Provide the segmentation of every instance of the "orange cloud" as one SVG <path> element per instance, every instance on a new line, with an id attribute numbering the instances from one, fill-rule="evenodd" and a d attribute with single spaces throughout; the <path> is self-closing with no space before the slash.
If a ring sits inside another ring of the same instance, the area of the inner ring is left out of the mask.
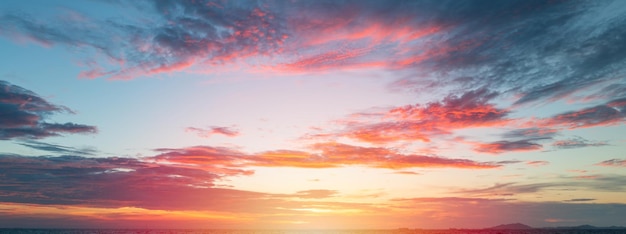
<path id="1" fill-rule="evenodd" d="M 375 147 L 362 147 L 330 142 L 314 144 L 312 148 L 318 154 L 312 154 L 301 152 L 271 152 L 257 155 L 257 160 L 261 162 L 263 166 L 280 166 L 303 167 L 317 168 L 324 167 L 337 167 L 355 165 L 359 165 L 377 168 L 383 168 L 396 169 L 420 167 L 436 168 L 446 167 L 476 169 L 484 169 L 501 167 L 500 165 L 489 163 L 482 163 L 464 159 L 454 159 L 439 157 L 416 155 L 410 155 L 400 154 L 396 152 L 385 148 Z"/>
<path id="2" fill-rule="evenodd" d="M 331 142 L 313 144 L 311 148 L 312 152 L 285 150 L 268 151 L 254 154 L 245 154 L 224 148 L 217 148 L 202 146 L 179 149 L 158 149 L 164 153 L 148 159 L 158 162 L 172 164 L 182 167 L 201 168 L 228 175 L 249 174 L 250 172 L 240 169 L 249 166 L 276 167 L 323 168 L 330 168 L 348 166 L 364 166 L 376 168 L 382 168 L 397 169 L 423 167 L 432 168 L 442 168 L 446 167 L 453 168 L 484 169 L 501 167 L 499 164 L 478 162 L 470 160 L 407 154 L 401 154 L 389 149 L 380 147 L 363 147 Z"/>

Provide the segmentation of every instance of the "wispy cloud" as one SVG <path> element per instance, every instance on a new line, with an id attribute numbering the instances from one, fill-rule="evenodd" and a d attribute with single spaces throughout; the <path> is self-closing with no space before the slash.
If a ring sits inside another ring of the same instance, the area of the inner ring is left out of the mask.
<path id="1" fill-rule="evenodd" d="M 542 145 L 534 142 L 534 138 L 529 140 L 507 141 L 500 141 L 489 143 L 479 143 L 475 146 L 474 150 L 478 152 L 496 154 L 507 152 L 520 151 L 531 151 L 540 150 L 544 147 Z"/>
<path id="2" fill-rule="evenodd" d="M 71 123 L 51 123 L 44 121 L 48 116 L 58 113 L 73 113 L 70 109 L 66 107 L 52 104 L 31 91 L 4 81 L 0 81 L 0 111 L 2 118 L 0 121 L 0 140 L 5 140 L 22 138 L 31 139 L 37 139 L 69 133 L 93 133 L 97 132 L 97 128 L 93 126 Z"/>
<path id="3" fill-rule="evenodd" d="M 23 142 L 19 142 L 20 145 L 35 149 L 59 154 L 80 155 L 94 155 L 97 151 L 93 149 L 87 148 L 82 148 L 82 149 L 71 147 L 55 144 L 46 143 L 42 142 L 34 141 L 25 141 Z"/>
<path id="4" fill-rule="evenodd" d="M 235 129 L 228 127 L 223 127 L 214 126 L 207 128 L 188 127 L 184 130 L 187 132 L 193 132 L 197 134 L 197 135 L 201 137 L 208 138 L 212 136 L 217 134 L 226 136 L 230 137 L 234 137 L 239 135 L 239 131 Z"/>
<path id="5" fill-rule="evenodd" d="M 527 165 L 536 166 L 543 166 L 548 165 L 551 163 L 547 161 L 530 161 L 526 163 Z"/>
<path id="6" fill-rule="evenodd" d="M 456 193 L 474 197 L 494 197 L 505 195 L 513 196 L 523 194 L 535 193 L 547 190 L 560 188 L 561 189 L 580 189 L 598 191 L 617 192 L 626 191 L 626 180 L 622 176 L 614 175 L 597 175 L 593 176 L 586 176 L 582 177 L 578 176 L 562 176 L 545 182 L 533 183 L 517 183 L 513 182 L 507 183 L 498 183 L 486 188 L 475 188 L 463 189 L 456 191 Z"/>
<path id="7" fill-rule="evenodd" d="M 378 147 L 363 147 L 331 142 L 315 144 L 311 146 L 311 152 L 288 150 L 279 150 L 269 151 L 252 154 L 246 154 L 226 148 L 216 148 L 202 146 L 178 149 L 158 149 L 163 152 L 153 159 L 197 167 L 207 167 L 214 168 L 220 165 L 230 170 L 247 166 L 279 167 L 314 168 L 330 168 L 356 165 L 377 168 L 399 169 L 408 168 L 457 168 L 480 169 L 499 168 L 499 164 L 488 162 L 479 162 L 466 159 L 460 159 L 430 156 L 402 154 L 386 148 Z"/>
<path id="8" fill-rule="evenodd" d="M 597 126 L 608 126 L 623 123 L 626 121 L 626 99 L 616 99 L 605 104 L 587 108 L 581 110 L 564 113 L 539 121 L 538 124 L 551 127 L 555 126 L 558 127 L 563 127 L 571 129 L 592 127 Z"/>
<path id="9" fill-rule="evenodd" d="M 609 160 L 603 161 L 595 165 L 601 166 L 618 167 L 626 167 L 626 159 L 611 159 Z"/>
<path id="10" fill-rule="evenodd" d="M 564 202 L 583 202 L 594 201 L 598 199 L 590 198 L 574 198 L 576 199 L 572 199 L 564 200 Z"/>
<path id="11" fill-rule="evenodd" d="M 503 134 L 503 137 L 508 138 L 541 139 L 548 139 L 553 137 L 559 132 L 555 129 L 543 128 L 524 128 L 520 129 L 517 129 L 509 131 Z"/>
<path id="12" fill-rule="evenodd" d="M 320 189 L 316 189 L 314 190 L 309 190 L 299 191 L 292 195 L 288 195 L 295 197 L 305 199 L 317 199 L 333 197 L 337 195 L 339 191 L 333 190 Z"/>
<path id="13" fill-rule="evenodd" d="M 559 148 L 566 149 L 576 148 L 587 147 L 606 146 L 609 144 L 605 142 L 592 142 L 581 137 L 577 137 L 573 138 L 564 140 L 559 140 L 552 143 L 552 146 Z"/>

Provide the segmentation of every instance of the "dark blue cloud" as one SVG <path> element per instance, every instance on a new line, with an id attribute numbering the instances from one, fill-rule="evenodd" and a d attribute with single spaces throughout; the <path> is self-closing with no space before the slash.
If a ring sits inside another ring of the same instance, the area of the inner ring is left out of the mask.
<path id="1" fill-rule="evenodd" d="M 417 31 L 424 26 L 435 26 L 441 29 L 429 37 L 401 45 L 394 41 L 369 48 L 362 46 L 363 41 L 333 41 L 340 48 L 366 49 L 344 65 L 370 61 L 372 56 L 381 56 L 386 60 L 394 60 L 402 49 L 409 51 L 405 55 L 428 57 L 401 68 L 426 72 L 415 76 L 424 85 L 429 82 L 461 88 L 490 86 L 522 95 L 516 103 L 521 104 L 551 98 L 561 98 L 593 84 L 626 83 L 618 78 L 623 71 L 626 47 L 621 42 L 626 32 L 622 27 L 626 21 L 619 13 L 604 12 L 608 6 L 620 2 L 550 1 L 500 1 L 496 2 L 478 1 L 305 1 L 301 2 L 247 1 L 171 1 L 165 0 L 134 3 L 114 3 L 116 7 L 136 8 L 150 17 L 149 23 L 110 20 L 102 21 L 92 19 L 89 23 L 99 26 L 98 32 L 74 21 L 58 25 L 21 13 L 5 12 L 0 16 L 4 36 L 21 35 L 46 44 L 90 47 L 117 61 L 124 61 L 124 66 L 112 68 L 99 64 L 81 75 L 93 77 L 110 76 L 117 78 L 132 78 L 136 76 L 178 70 L 197 64 L 217 65 L 237 58 L 280 54 L 293 58 L 303 51 L 324 51 L 329 49 L 302 44 L 311 36 L 306 33 L 323 33 L 323 29 L 343 25 L 347 28 L 362 28 L 373 23 L 384 25 L 401 25 Z M 457 81 L 461 78 L 465 81 L 461 84 Z"/>
<path id="2" fill-rule="evenodd" d="M 98 130 L 93 126 L 71 123 L 51 123 L 45 122 L 46 118 L 55 113 L 72 113 L 72 111 L 66 107 L 52 104 L 31 91 L 4 81 L 0 81 L 0 120 L 0 140 L 6 140 L 18 138 L 25 138 L 36 139 L 68 133 L 94 133 Z"/>
<path id="3" fill-rule="evenodd" d="M 17 144 L 34 149 L 40 150 L 52 153 L 70 155 L 94 155 L 97 151 L 93 149 L 87 148 L 80 149 L 56 144 L 52 144 L 43 142 L 35 141 L 26 141 L 22 142 L 18 142 Z"/>

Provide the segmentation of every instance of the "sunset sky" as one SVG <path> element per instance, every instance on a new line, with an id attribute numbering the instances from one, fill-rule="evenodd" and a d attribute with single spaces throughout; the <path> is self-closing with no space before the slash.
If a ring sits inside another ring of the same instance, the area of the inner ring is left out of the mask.
<path id="1" fill-rule="evenodd" d="M 580 1 L 480 1 L 434 0 L 430 1 L 316 0 L 237 1 L 175 0 L 122 1 L 110 0 L 71 1 L 1 0 L 0 11 L 0 227 L 83 228 L 253 228 L 289 229 L 386 228 L 480 228 L 518 222 L 537 227 L 589 225 L 599 226 L 626 225 L 626 0 Z"/>

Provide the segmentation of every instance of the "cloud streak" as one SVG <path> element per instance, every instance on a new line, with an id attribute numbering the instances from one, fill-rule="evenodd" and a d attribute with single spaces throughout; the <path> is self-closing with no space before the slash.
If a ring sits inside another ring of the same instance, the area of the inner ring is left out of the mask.
<path id="1" fill-rule="evenodd" d="M 87 148 L 81 149 L 55 144 L 46 143 L 42 142 L 34 141 L 26 141 L 18 143 L 19 144 L 30 148 L 44 151 L 53 153 L 69 155 L 93 155 L 97 152 L 95 150 Z"/>
<path id="2" fill-rule="evenodd" d="M 184 130 L 187 132 L 192 132 L 196 133 L 199 137 L 208 138 L 212 136 L 217 134 L 226 136 L 231 137 L 235 137 L 239 135 L 241 133 L 235 129 L 234 129 L 227 127 L 223 127 L 213 126 L 206 129 L 205 128 L 189 127 L 188 127 Z"/>
<path id="3" fill-rule="evenodd" d="M 466 159 L 458 159 L 441 157 L 405 154 L 401 154 L 387 148 L 375 147 L 363 147 L 331 142 L 315 144 L 311 146 L 311 152 L 288 150 L 279 150 L 269 151 L 252 154 L 246 154 L 225 148 L 218 148 L 201 146 L 177 149 L 159 149 L 162 153 L 154 157 L 155 160 L 186 165 L 194 165 L 191 167 L 207 167 L 212 168 L 216 165 L 222 165 L 230 170 L 247 166 L 278 167 L 313 168 L 330 168 L 350 166 L 363 166 L 375 168 L 403 169 L 408 168 L 447 168 L 487 169 L 501 167 L 497 163 L 479 162 Z"/>
<path id="4" fill-rule="evenodd" d="M 601 166 L 614 167 L 626 167 L 626 159 L 612 159 L 604 161 L 603 161 L 595 165 Z"/>
<path id="5" fill-rule="evenodd" d="M 623 123 L 626 119 L 626 99 L 622 98 L 613 100 L 605 104 L 583 109 L 581 110 L 568 112 L 556 115 L 550 118 L 545 119 L 539 122 L 540 125 L 549 126 L 555 126 L 569 128 L 569 129 L 584 128 L 599 126 L 609 126 Z"/>

